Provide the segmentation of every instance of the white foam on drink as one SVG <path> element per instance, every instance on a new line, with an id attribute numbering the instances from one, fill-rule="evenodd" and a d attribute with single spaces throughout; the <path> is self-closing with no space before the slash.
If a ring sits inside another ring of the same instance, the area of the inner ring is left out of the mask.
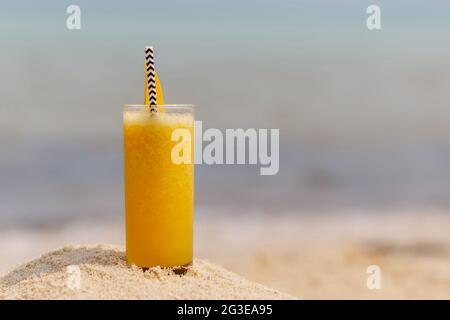
<path id="1" fill-rule="evenodd" d="M 181 125 L 185 126 L 194 122 L 194 117 L 191 113 L 165 112 L 151 113 L 147 110 L 125 110 L 124 113 L 124 124 L 129 125 L 157 125 L 159 124 L 167 126 L 168 125 L 176 127 Z"/>

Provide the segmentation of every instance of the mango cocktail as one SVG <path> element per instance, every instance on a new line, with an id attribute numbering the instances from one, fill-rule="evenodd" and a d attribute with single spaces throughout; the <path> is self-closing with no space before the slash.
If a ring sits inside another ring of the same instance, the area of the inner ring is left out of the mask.
<path id="1" fill-rule="evenodd" d="M 149 110 L 148 106 L 125 106 L 123 116 L 124 142 L 125 190 L 126 228 L 126 254 L 127 262 L 145 268 L 155 266 L 169 267 L 186 265 L 192 263 L 193 251 L 193 215 L 194 181 L 193 149 L 194 123 L 193 108 L 189 106 L 158 106 L 158 112 L 154 113 Z M 191 148 L 190 163 L 176 164 L 172 159 L 172 151 L 177 142 L 172 140 L 172 135 L 175 129 L 185 129 L 192 138 L 188 142 Z"/>

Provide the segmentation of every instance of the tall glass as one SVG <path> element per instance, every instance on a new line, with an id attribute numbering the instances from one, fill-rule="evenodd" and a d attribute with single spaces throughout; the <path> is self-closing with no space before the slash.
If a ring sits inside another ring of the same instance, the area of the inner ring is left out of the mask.
<path id="1" fill-rule="evenodd" d="M 168 105 L 158 106 L 158 112 L 152 114 L 146 105 L 126 105 L 123 110 L 124 142 L 125 192 L 126 228 L 126 256 L 127 262 L 144 268 L 155 266 L 167 267 L 188 265 L 192 262 L 193 252 L 193 223 L 194 167 L 193 161 L 194 147 L 194 114 L 192 105 Z M 186 160 L 186 156 L 189 161 L 180 162 L 180 156 Z"/>

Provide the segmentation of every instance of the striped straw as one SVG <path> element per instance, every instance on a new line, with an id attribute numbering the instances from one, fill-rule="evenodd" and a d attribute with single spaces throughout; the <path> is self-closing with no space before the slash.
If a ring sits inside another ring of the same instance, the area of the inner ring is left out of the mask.
<path id="1" fill-rule="evenodd" d="M 156 84 L 155 71 L 154 56 L 153 47 L 149 46 L 150 47 L 145 47 L 145 57 L 147 77 L 147 86 L 149 98 L 149 107 L 151 112 L 156 112 L 157 110 L 157 103 Z"/>

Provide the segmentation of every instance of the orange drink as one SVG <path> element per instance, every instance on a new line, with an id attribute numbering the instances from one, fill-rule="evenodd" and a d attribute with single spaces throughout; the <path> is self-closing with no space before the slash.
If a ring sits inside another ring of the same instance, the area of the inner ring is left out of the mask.
<path id="1" fill-rule="evenodd" d="M 152 113 L 146 105 L 124 106 L 123 117 L 124 142 L 125 194 L 126 224 L 126 258 L 128 263 L 143 267 L 161 266 L 166 267 L 186 265 L 192 263 L 193 251 L 193 224 L 194 166 L 193 158 L 194 124 L 193 107 L 177 105 L 172 106 L 158 105 L 158 112 Z M 179 142 L 173 140 L 173 132 L 177 129 L 182 129 L 190 134 L 190 138 L 187 142 L 190 149 L 190 162 L 178 163 L 174 162 L 172 158 L 173 149 Z"/>

